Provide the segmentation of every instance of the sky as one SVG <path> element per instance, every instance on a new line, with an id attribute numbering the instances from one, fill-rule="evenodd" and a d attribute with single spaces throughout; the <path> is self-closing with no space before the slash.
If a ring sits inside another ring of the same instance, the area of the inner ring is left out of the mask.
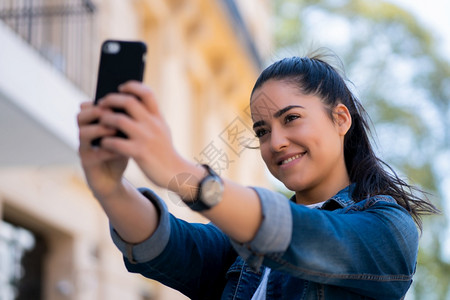
<path id="1" fill-rule="evenodd" d="M 437 39 L 442 41 L 439 49 L 442 54 L 450 58 L 450 0 L 390 0 L 390 2 L 397 4 L 417 16 L 420 21 L 427 27 L 432 29 Z"/>

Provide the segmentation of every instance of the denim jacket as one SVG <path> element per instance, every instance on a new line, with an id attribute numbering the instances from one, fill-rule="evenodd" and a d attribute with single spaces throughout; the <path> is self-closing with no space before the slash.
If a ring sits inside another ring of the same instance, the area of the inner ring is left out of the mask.
<path id="1" fill-rule="evenodd" d="M 254 239 L 247 244 L 240 244 L 232 240 L 213 224 L 203 224 L 189 223 L 175 217 L 169 213 L 165 204 L 158 196 L 148 189 L 141 189 L 142 193 L 157 206 L 160 213 L 160 222 L 154 234 L 144 242 L 133 245 L 125 243 L 112 228 L 111 233 L 116 246 L 121 250 L 128 270 L 156 280 L 181 292 L 192 299 L 251 299 L 259 284 L 265 267 L 271 267 L 265 299 L 402 299 L 410 286 L 415 269 L 418 247 L 418 233 L 411 216 L 389 196 L 377 196 L 355 203 L 351 196 L 354 186 L 350 185 L 324 203 L 321 209 L 311 209 L 291 201 L 282 195 L 262 188 L 254 188 L 258 194 L 262 205 L 263 219 Z"/>

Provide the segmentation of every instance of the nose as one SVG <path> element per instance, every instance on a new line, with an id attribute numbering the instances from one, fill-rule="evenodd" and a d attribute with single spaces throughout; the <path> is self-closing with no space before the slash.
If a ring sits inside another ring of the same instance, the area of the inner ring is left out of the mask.
<path id="1" fill-rule="evenodd" d="M 285 149 L 289 144 L 289 140 L 286 135 L 285 131 L 280 128 L 276 128 L 276 126 L 272 128 L 270 138 L 270 147 L 273 152 L 279 152 Z"/>

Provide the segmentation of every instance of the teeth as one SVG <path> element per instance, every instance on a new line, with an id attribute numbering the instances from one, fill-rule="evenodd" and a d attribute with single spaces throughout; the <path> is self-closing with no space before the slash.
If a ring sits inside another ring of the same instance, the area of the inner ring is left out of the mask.
<path id="1" fill-rule="evenodd" d="M 302 156 L 298 154 L 299 155 L 296 155 L 281 162 L 282 166 L 284 164 L 286 164 L 294 160 L 299 158 L 300 157 Z"/>

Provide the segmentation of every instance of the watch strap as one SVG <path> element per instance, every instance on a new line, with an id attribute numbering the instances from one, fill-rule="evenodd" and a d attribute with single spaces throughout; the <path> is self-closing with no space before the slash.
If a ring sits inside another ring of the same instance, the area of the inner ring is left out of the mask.
<path id="1" fill-rule="evenodd" d="M 211 176 L 219 178 L 219 180 L 221 180 L 219 175 L 208 165 L 206 164 L 202 164 L 202 166 L 206 169 L 207 173 L 207 175 L 200 181 L 197 189 L 197 193 L 195 199 L 192 201 L 185 201 L 184 203 L 191 209 L 195 211 L 199 212 L 210 209 L 211 207 L 203 202 L 201 198 L 202 184 Z"/>

